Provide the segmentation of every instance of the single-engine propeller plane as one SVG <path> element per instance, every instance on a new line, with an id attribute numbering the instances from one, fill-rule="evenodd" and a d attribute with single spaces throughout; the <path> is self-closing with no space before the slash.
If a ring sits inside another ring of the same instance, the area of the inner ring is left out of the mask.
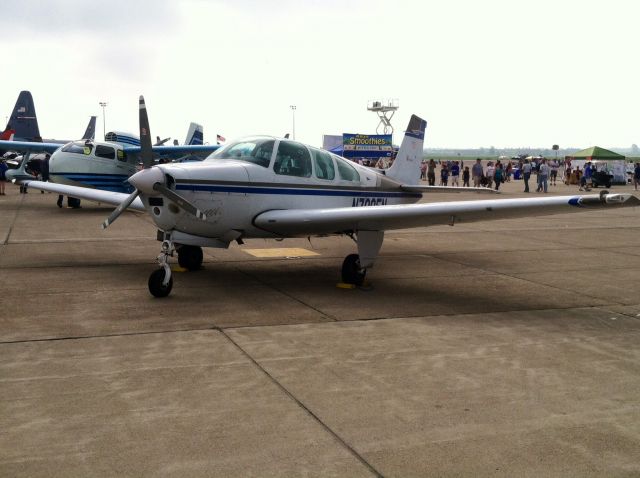
<path id="1" fill-rule="evenodd" d="M 0 141 L 0 148 L 10 146 L 15 150 L 26 153 L 17 168 L 7 171 L 7 180 L 21 180 L 36 179 L 26 170 L 30 154 L 43 152 L 51 154 L 49 162 L 49 172 L 50 182 L 128 193 L 132 191 L 132 186 L 125 180 L 138 171 L 139 156 L 141 148 L 139 138 L 130 134 L 119 132 L 108 132 L 105 141 L 94 141 L 88 138 L 63 144 L 42 142 L 10 142 Z M 191 122 L 185 145 L 163 145 L 169 138 L 159 141 L 152 146 L 153 154 L 158 157 L 176 159 L 197 157 L 201 158 L 218 149 L 220 145 L 203 145 L 202 140 L 202 126 Z"/>
<path id="2" fill-rule="evenodd" d="M 358 285 L 362 284 L 367 270 L 373 266 L 383 242 L 386 230 L 517 217 L 553 214 L 596 208 L 639 206 L 640 200 L 632 194 L 610 194 L 604 191 L 599 195 L 563 196 L 425 203 L 415 204 L 425 193 L 444 189 L 419 185 L 420 170 L 426 122 L 417 116 L 412 116 L 397 156 L 392 166 L 383 173 L 355 164 L 323 150 L 290 140 L 264 136 L 254 136 L 230 142 L 200 163 L 151 165 L 151 138 L 144 99 L 139 97 L 141 154 L 145 168 L 127 179 L 134 188 L 130 195 L 27 180 L 27 187 L 118 205 L 102 226 L 109 227 L 126 208 L 146 211 L 158 227 L 158 238 L 162 243 L 158 269 L 151 274 L 148 283 L 151 294 L 157 297 L 166 297 L 174 284 L 167 258 L 177 252 L 179 265 L 191 270 L 200 269 L 203 259 L 202 247 L 226 248 L 233 240 L 241 244 L 244 238 L 280 238 L 322 235 L 349 235 L 357 244 L 357 254 L 348 254 L 342 265 L 342 281 Z"/>

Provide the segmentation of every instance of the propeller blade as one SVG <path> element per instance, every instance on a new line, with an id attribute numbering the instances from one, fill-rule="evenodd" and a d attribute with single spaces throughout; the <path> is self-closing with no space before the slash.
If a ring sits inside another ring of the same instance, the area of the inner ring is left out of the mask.
<path id="1" fill-rule="evenodd" d="M 160 139 L 160 137 L 157 137 L 157 140 L 154 146 L 161 146 L 165 144 L 165 143 L 171 139 L 170 137 L 164 138 L 165 139 Z"/>
<path id="2" fill-rule="evenodd" d="M 105 229 L 117 219 L 123 211 L 129 207 L 139 194 L 139 191 L 135 188 L 134 191 L 126 198 L 117 207 L 111 214 L 102 224 L 102 229 Z"/>
<path id="3" fill-rule="evenodd" d="M 184 198 L 163 184 L 159 183 L 154 183 L 153 189 L 157 191 L 172 201 L 182 209 L 187 212 L 193 215 L 197 218 L 202 220 L 206 220 L 206 215 L 195 206 L 189 202 Z"/>
<path id="4" fill-rule="evenodd" d="M 139 98 L 139 118 L 141 153 L 141 157 L 143 169 L 150 168 L 153 164 L 153 155 L 148 117 L 144 98 L 141 94 Z"/>

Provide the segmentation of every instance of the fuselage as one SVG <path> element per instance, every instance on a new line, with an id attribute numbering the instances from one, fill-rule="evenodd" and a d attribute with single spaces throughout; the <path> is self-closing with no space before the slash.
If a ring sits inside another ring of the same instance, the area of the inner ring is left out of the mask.
<path id="1" fill-rule="evenodd" d="M 267 137 L 255 137 L 237 141 L 218 151 L 201 163 L 171 164 L 157 166 L 163 173 L 167 185 L 204 212 L 207 218 L 203 221 L 183 211 L 165 198 L 143 191 L 142 199 L 159 229 L 166 231 L 174 230 L 197 236 L 212 238 L 229 236 L 232 231 L 240 232 L 242 237 L 274 237 L 274 235 L 255 226 L 252 221 L 260 213 L 276 209 L 312 209 L 392 205 L 417 202 L 423 195 L 402 190 L 399 183 L 373 170 L 359 165 L 327 152 L 292 141 Z"/>
<path id="2" fill-rule="evenodd" d="M 49 169 L 50 181 L 63 184 L 95 188 L 118 192 L 130 192 L 132 187 L 126 180 L 137 171 L 137 157 L 128 157 L 121 144 L 108 142 L 76 141 L 67 144 L 53 153 L 49 162 Z"/>

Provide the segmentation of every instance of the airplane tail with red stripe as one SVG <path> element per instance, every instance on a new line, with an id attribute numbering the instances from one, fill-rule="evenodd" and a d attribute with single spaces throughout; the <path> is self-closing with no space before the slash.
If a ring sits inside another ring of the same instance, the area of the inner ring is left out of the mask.
<path id="1" fill-rule="evenodd" d="M 0 135 L 0 139 L 5 140 L 10 140 L 34 142 L 42 142 L 42 138 L 40 135 L 33 98 L 29 91 L 21 91 L 5 129 Z"/>

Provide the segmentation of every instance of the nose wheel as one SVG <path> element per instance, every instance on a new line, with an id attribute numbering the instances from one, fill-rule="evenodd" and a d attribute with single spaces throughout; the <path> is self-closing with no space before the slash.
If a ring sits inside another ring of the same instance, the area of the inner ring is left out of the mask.
<path id="1" fill-rule="evenodd" d="M 168 263 L 168 257 L 173 255 L 175 249 L 171 240 L 165 240 L 162 244 L 162 251 L 158 257 L 158 261 L 160 268 L 153 272 L 150 276 L 148 282 L 148 287 L 151 294 L 155 297 L 161 298 L 168 296 L 172 289 L 173 281 L 170 267 Z"/>

